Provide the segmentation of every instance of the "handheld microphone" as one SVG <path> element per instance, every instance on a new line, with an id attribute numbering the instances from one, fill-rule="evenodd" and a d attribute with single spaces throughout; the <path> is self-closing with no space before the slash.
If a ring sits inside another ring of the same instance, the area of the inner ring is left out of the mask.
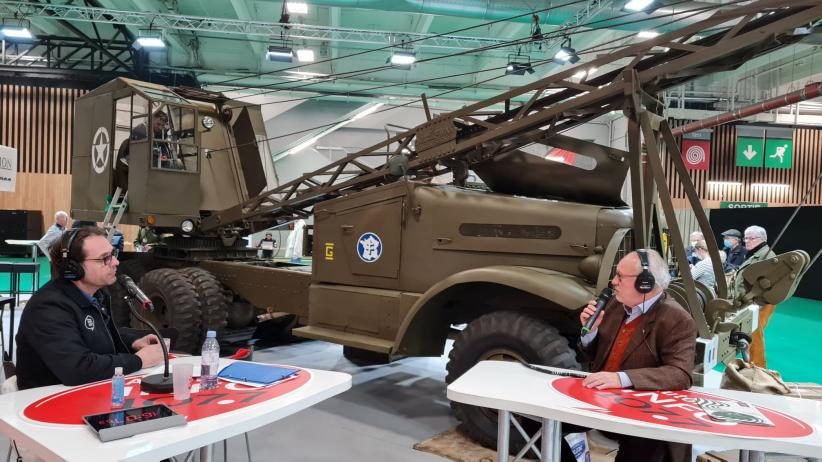
<path id="1" fill-rule="evenodd" d="M 592 316 L 587 320 L 586 324 L 582 327 L 581 332 L 582 336 L 583 335 L 589 334 L 597 318 L 599 317 L 600 313 L 604 307 L 613 296 L 613 290 L 609 287 L 605 287 L 602 291 L 596 300 L 595 306 L 595 310 Z"/>
<path id="2" fill-rule="evenodd" d="M 133 280 L 128 275 L 118 275 L 118 281 L 123 288 L 127 291 L 129 295 L 138 301 L 144 310 L 154 312 L 154 305 L 150 298 L 146 296 Z"/>

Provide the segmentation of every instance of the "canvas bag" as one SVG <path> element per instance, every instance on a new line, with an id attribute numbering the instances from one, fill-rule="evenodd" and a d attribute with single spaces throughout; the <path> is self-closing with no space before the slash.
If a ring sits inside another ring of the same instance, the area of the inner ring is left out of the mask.
<path id="1" fill-rule="evenodd" d="M 736 390 L 759 393 L 784 395 L 790 393 L 791 391 L 781 378 L 780 373 L 776 371 L 765 369 L 737 358 L 727 364 L 721 382 L 720 389 Z"/>

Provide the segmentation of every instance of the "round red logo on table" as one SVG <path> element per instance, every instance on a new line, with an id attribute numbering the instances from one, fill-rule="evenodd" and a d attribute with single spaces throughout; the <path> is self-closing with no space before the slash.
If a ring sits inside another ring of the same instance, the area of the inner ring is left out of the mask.
<path id="1" fill-rule="evenodd" d="M 220 380 L 217 388 L 198 392 L 193 389 L 189 400 L 175 401 L 172 394 L 159 395 L 142 393 L 140 389 L 140 376 L 127 377 L 125 385 L 125 408 L 135 408 L 159 404 L 163 404 L 186 416 L 189 422 L 248 407 L 286 394 L 300 387 L 310 380 L 311 374 L 302 368 L 294 378 L 269 387 L 256 388 Z M 27 406 L 23 413 L 25 417 L 38 422 L 57 424 L 83 424 L 82 416 L 86 416 L 111 412 L 111 381 L 103 381 L 87 385 L 73 388 L 43 398 Z"/>
<path id="2" fill-rule="evenodd" d="M 553 381 L 551 385 L 556 391 L 592 406 L 579 408 L 608 414 L 618 417 L 660 425 L 718 434 L 758 438 L 787 438 L 808 436 L 813 433 L 813 428 L 804 422 L 774 410 L 710 394 L 686 390 L 680 391 L 647 391 L 627 389 L 597 390 L 583 387 L 581 378 L 561 378 Z"/>

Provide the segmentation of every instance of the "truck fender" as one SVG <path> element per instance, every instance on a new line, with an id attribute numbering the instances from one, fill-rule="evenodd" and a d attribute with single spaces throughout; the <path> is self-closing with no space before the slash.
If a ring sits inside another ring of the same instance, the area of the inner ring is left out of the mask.
<path id="1" fill-rule="evenodd" d="M 441 353 L 450 326 L 437 301 L 437 297 L 456 285 L 475 283 L 491 283 L 516 289 L 535 295 L 570 310 L 579 309 L 595 296 L 594 292 L 595 288 L 578 277 L 547 269 L 535 267 L 499 265 L 468 270 L 454 274 L 432 286 L 412 305 L 399 328 L 394 343 L 395 347 L 394 354 L 401 355 L 437 355 Z"/>

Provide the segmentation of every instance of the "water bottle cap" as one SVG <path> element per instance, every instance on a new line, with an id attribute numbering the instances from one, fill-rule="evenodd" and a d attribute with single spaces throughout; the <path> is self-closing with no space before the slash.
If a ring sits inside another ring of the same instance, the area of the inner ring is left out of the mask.
<path id="1" fill-rule="evenodd" d="M 115 367 L 115 375 L 121 375 L 123 374 L 123 370 L 122 367 Z"/>
<path id="2" fill-rule="evenodd" d="M 216 338 L 216 331 L 212 330 L 208 330 L 207 333 L 207 338 Z"/>

